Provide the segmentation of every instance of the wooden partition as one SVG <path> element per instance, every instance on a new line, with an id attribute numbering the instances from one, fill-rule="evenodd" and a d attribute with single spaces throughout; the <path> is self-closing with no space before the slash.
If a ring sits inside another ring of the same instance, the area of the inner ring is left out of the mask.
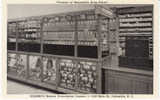
<path id="1" fill-rule="evenodd" d="M 125 68 L 113 69 L 115 68 L 105 68 L 101 71 L 103 71 L 103 76 L 104 74 L 102 81 L 103 79 L 104 84 L 103 85 L 103 90 L 104 88 L 103 92 L 106 94 L 153 94 L 153 77 L 152 72 L 140 70 L 129 69 Z"/>

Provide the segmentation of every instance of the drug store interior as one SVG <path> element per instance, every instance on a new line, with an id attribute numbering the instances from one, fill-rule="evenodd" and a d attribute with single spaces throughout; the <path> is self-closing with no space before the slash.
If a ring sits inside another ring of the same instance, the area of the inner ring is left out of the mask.
<path id="1" fill-rule="evenodd" d="M 71 9 L 66 5 L 49 5 L 50 9 L 50 14 L 45 14 L 39 9 L 40 14 L 34 15 L 36 12 L 29 10 L 32 15 L 28 15 L 23 12 L 15 12 L 8 11 L 7 34 L 7 79 L 17 80 L 17 81 L 59 92 L 75 94 L 79 93 L 81 94 L 85 93 L 92 94 L 152 94 L 153 92 L 153 5 L 82 5 L 76 6 L 74 5 L 70 6 L 76 9 Z M 22 7 L 24 11 L 26 6 L 31 9 L 39 5 L 32 5 L 32 7 L 28 5 L 17 5 L 14 7 Z M 42 8 L 47 5 L 40 5 L 41 10 Z M 15 5 L 9 5 L 11 9 Z M 52 11 L 51 7 L 55 9 Z"/>

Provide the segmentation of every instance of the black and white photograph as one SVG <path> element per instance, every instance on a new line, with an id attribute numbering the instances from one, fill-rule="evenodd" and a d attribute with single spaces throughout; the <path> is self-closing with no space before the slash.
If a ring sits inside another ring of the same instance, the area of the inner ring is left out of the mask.
<path id="1" fill-rule="evenodd" d="M 153 23 L 154 19 L 154 4 L 8 4 L 7 7 L 7 77 L 7 94 L 14 94 L 18 95 L 25 94 L 138 94 L 153 95 L 154 91 L 154 70 L 155 66 L 153 66 L 154 59 L 153 54 L 154 39 L 153 35 L 154 31 Z"/>

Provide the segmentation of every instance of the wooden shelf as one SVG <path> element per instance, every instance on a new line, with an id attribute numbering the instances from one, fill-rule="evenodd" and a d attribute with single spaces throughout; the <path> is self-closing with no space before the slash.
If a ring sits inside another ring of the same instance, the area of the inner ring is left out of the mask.
<path id="1" fill-rule="evenodd" d="M 126 18 L 152 18 L 152 13 L 145 13 L 141 12 L 143 13 L 133 14 L 129 14 L 119 15 L 118 17 L 123 19 Z"/>
<path id="2" fill-rule="evenodd" d="M 139 13 L 152 12 L 153 8 L 153 6 L 146 6 L 142 7 L 143 6 L 139 7 L 126 7 L 125 9 L 121 8 L 123 9 L 120 8 L 118 11 L 118 14 L 126 14 L 135 13 Z"/>

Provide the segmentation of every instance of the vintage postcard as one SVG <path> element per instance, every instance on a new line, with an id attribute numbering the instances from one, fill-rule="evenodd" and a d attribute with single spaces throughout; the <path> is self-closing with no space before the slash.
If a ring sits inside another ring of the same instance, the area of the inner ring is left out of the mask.
<path id="1" fill-rule="evenodd" d="M 68 0 L 59 0 L 55 1 L 49 0 L 35 0 L 31 1 L 17 0 L 3 0 L 3 18 L 2 23 L 3 29 L 2 50 L 3 48 L 2 56 L 3 54 L 2 62 L 3 80 L 2 84 L 3 90 L 3 98 L 13 99 L 14 98 L 28 98 L 35 99 L 33 98 L 47 99 L 52 98 L 58 99 L 85 98 L 100 99 L 125 98 L 129 99 L 134 98 L 149 98 L 154 99 L 158 98 L 158 86 L 159 78 L 158 37 L 158 4 L 156 0 L 129 1 L 125 0 Z"/>

